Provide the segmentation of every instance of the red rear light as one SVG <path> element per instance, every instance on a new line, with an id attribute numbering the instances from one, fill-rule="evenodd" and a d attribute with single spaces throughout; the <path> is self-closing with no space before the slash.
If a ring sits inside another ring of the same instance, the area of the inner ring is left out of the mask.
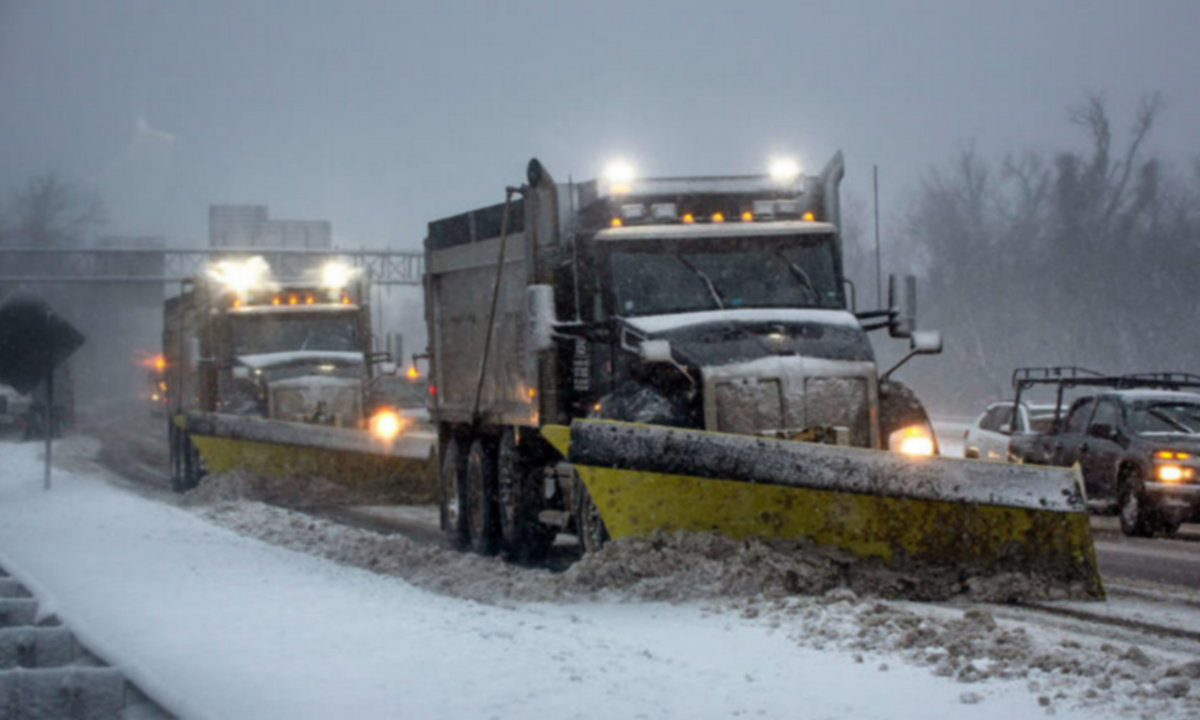
<path id="1" fill-rule="evenodd" d="M 430 385 L 429 388 L 429 393 L 432 397 L 436 395 L 436 388 L 434 385 Z"/>

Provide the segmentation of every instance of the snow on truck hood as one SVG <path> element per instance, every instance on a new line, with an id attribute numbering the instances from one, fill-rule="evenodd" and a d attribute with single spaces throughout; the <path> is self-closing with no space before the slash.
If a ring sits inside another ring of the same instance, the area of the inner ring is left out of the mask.
<path id="1" fill-rule="evenodd" d="M 638 331 L 650 335 L 702 324 L 722 322 L 756 322 L 813 323 L 859 328 L 860 324 L 853 314 L 844 310 L 804 309 L 759 309 L 733 309 L 623 318 L 624 322 Z"/>
<path id="2" fill-rule="evenodd" d="M 264 368 L 295 363 L 310 363 L 327 362 L 347 364 L 362 364 L 364 360 L 363 354 L 354 352 L 322 351 L 292 351 L 239 356 L 238 361 L 251 368 Z"/>

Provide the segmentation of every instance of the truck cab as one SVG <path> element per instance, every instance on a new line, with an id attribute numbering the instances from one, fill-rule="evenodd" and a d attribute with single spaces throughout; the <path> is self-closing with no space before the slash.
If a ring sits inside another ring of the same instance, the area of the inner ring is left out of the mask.
<path id="1" fill-rule="evenodd" d="M 865 448 L 937 452 L 932 427 L 916 396 L 879 369 L 866 332 L 883 328 L 912 341 L 912 354 L 940 352 L 940 336 L 914 333 L 915 319 L 894 308 L 856 314 L 846 297 L 839 223 L 839 185 L 845 169 L 840 153 L 818 174 L 638 179 L 625 176 L 559 185 L 536 159 L 529 163 L 526 186 L 510 188 L 507 202 L 430 223 L 427 241 L 426 311 L 430 337 L 432 420 L 438 428 L 446 478 L 444 517 L 453 539 L 487 553 L 514 539 L 491 530 L 491 508 L 476 509 L 474 530 L 463 525 L 468 491 L 486 504 L 489 496 L 501 495 L 498 525 L 511 515 L 503 485 L 486 466 L 478 468 L 479 484 L 499 483 L 499 492 L 468 488 L 469 464 L 503 466 L 495 448 L 520 448 L 520 465 L 540 467 L 550 455 L 532 431 L 545 424 L 569 424 L 574 418 L 596 418 L 779 438 L 816 440 Z M 563 524 L 586 515 L 569 479 L 559 478 L 557 500 Z"/>

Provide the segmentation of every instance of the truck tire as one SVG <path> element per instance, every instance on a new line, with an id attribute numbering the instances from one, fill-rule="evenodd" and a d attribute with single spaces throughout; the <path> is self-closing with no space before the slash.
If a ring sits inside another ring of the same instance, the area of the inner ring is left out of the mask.
<path id="1" fill-rule="evenodd" d="M 497 496 L 501 534 L 505 551 L 509 560 L 521 564 L 539 563 L 544 559 L 553 543 L 557 531 L 539 521 L 538 516 L 545 507 L 545 492 L 541 475 L 542 467 L 530 462 L 517 444 L 515 434 L 511 429 L 506 431 L 501 441 L 498 454 L 498 492 Z"/>
<path id="2" fill-rule="evenodd" d="M 1152 537 L 1154 533 L 1153 510 L 1148 506 L 1143 489 L 1140 475 L 1135 469 L 1127 469 L 1122 473 L 1119 485 L 1119 496 L 1118 509 L 1120 524 L 1123 534 L 1130 537 Z"/>
<path id="3" fill-rule="evenodd" d="M 611 538 L 595 504 L 582 480 L 576 476 L 578 505 L 577 510 L 577 527 L 580 544 L 585 553 L 598 553 Z"/>
<path id="4" fill-rule="evenodd" d="M 446 447 L 440 473 L 439 488 L 440 521 L 441 527 L 452 547 L 456 549 L 465 549 L 469 543 L 469 538 L 467 522 L 465 482 L 467 458 L 458 439 L 451 439 Z"/>
<path id="5" fill-rule="evenodd" d="M 481 555 L 494 555 L 499 551 L 501 537 L 497 501 L 497 474 L 495 453 L 483 437 L 473 441 L 469 452 L 466 477 L 466 511 L 470 549 Z"/>

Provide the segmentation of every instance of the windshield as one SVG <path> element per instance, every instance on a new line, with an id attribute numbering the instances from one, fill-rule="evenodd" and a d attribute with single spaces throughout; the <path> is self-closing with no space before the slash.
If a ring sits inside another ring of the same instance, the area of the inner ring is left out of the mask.
<path id="1" fill-rule="evenodd" d="M 234 354 L 239 356 L 286 352 L 313 351 L 361 352 L 362 348 L 359 335 L 357 312 L 338 312 L 334 313 L 251 315 L 233 315 L 230 320 L 231 338 Z"/>
<path id="2" fill-rule="evenodd" d="M 1200 430 L 1200 405 L 1185 403 L 1156 403 L 1152 404 L 1135 406 L 1130 418 L 1130 428 L 1139 434 L 1156 433 L 1170 433 L 1197 434 Z"/>
<path id="3" fill-rule="evenodd" d="M 628 242 L 611 251 L 609 265 L 616 313 L 626 316 L 663 314 L 720 309 L 755 308 L 843 308 L 835 262 L 833 238 L 829 236 L 783 236 L 645 243 Z"/>

